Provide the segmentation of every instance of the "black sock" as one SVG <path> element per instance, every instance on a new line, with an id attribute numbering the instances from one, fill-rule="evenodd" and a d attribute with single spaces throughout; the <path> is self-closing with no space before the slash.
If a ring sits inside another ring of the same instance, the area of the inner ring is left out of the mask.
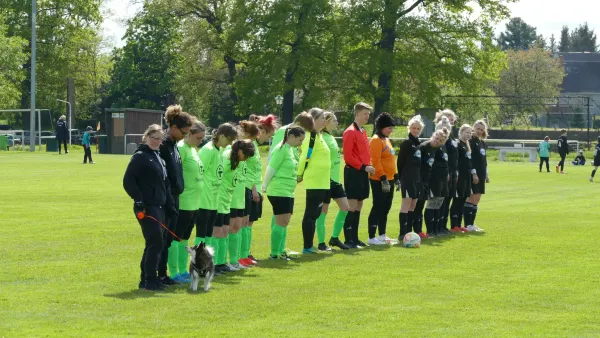
<path id="1" fill-rule="evenodd" d="M 468 203 L 465 203 L 463 209 L 464 226 L 467 227 L 468 225 L 472 225 L 472 213 L 473 211 L 472 204 Z"/>
<path id="2" fill-rule="evenodd" d="M 353 241 L 352 232 L 354 220 L 354 211 L 348 211 L 348 213 L 345 220 L 344 227 L 344 233 L 345 243 L 348 243 Z"/>
<path id="3" fill-rule="evenodd" d="M 591 177 L 593 178 L 595 176 L 596 170 L 595 168 L 592 172 Z"/>
<path id="4" fill-rule="evenodd" d="M 402 239 L 407 232 L 408 215 L 409 214 L 400 212 L 399 216 L 400 230 L 399 240 L 403 240 Z"/>
<path id="5" fill-rule="evenodd" d="M 369 224 L 368 227 L 368 235 L 369 239 L 371 239 L 375 237 L 377 228 L 378 227 L 377 224 Z"/>
<path id="6" fill-rule="evenodd" d="M 472 210 L 472 215 L 471 220 L 472 218 L 472 224 L 475 225 L 475 220 L 477 213 L 478 210 L 478 206 L 477 205 L 473 205 Z"/>
<path id="7" fill-rule="evenodd" d="M 406 226 L 407 233 L 412 232 L 413 232 L 414 213 L 414 212 L 415 211 L 408 211 L 407 216 L 407 228 Z"/>
<path id="8" fill-rule="evenodd" d="M 434 212 L 434 228 L 438 234 L 442 233 L 442 228 L 443 226 L 441 216 L 441 209 L 435 209 Z"/>
<path id="9" fill-rule="evenodd" d="M 423 217 L 425 221 L 426 229 L 427 233 L 429 234 L 433 234 L 437 233 L 437 229 L 435 227 L 435 213 L 434 209 L 425 209 L 424 215 Z"/>
<path id="10" fill-rule="evenodd" d="M 358 235 L 359 228 L 360 216 L 361 211 L 355 211 L 354 213 L 354 217 L 355 219 L 353 225 L 353 238 L 354 242 L 358 244 L 359 240 Z"/>

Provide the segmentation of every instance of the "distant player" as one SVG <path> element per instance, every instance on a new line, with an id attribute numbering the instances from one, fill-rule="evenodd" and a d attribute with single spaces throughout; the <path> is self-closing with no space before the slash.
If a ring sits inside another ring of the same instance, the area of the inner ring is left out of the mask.
<path id="1" fill-rule="evenodd" d="M 542 166 L 545 161 L 546 165 L 547 172 L 550 172 L 549 167 L 549 159 L 550 149 L 549 136 L 546 136 L 542 142 L 540 142 L 538 149 L 540 160 L 539 167 L 539 171 L 541 174 L 542 170 Z"/>
<path id="2" fill-rule="evenodd" d="M 585 165 L 586 161 L 585 157 L 583 153 L 584 152 L 580 150 L 578 153 L 578 154 L 572 162 L 573 165 L 581 165 L 581 166 Z"/>
<path id="3" fill-rule="evenodd" d="M 558 151 L 561 158 L 561 161 L 557 164 L 556 168 L 556 172 L 559 173 L 559 166 L 560 168 L 560 173 L 564 175 L 564 165 L 565 159 L 569 152 L 569 150 L 567 140 L 567 133 L 566 129 L 562 129 L 561 131 L 561 135 L 557 141 Z"/>
<path id="4" fill-rule="evenodd" d="M 594 163 L 593 161 L 594 168 L 591 174 L 590 181 L 591 182 L 593 182 L 594 177 L 597 170 L 600 165 L 600 138 L 599 136 L 597 140 L 598 142 L 595 148 L 594 155 Z"/>

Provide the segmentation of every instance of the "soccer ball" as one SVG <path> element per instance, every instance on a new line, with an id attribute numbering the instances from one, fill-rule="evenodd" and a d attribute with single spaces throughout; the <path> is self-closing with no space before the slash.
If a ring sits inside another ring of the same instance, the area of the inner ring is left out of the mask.
<path id="1" fill-rule="evenodd" d="M 421 240 L 420 236 L 416 233 L 414 232 L 410 232 L 405 235 L 403 239 L 403 243 L 405 247 L 410 248 L 416 248 L 420 247 Z"/>

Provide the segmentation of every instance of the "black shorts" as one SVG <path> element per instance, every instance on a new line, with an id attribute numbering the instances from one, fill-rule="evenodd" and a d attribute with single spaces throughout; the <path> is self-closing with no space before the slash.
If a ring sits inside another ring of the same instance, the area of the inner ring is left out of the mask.
<path id="1" fill-rule="evenodd" d="M 294 205 L 294 198 L 286 197 L 272 196 L 268 196 L 269 201 L 272 206 L 274 215 L 291 214 L 293 213 Z"/>
<path id="2" fill-rule="evenodd" d="M 449 182 L 446 180 L 435 179 L 437 180 L 430 180 L 429 185 L 429 197 L 448 197 L 449 193 Z"/>
<path id="3" fill-rule="evenodd" d="M 215 227 L 221 227 L 225 225 L 230 225 L 230 214 L 224 214 L 218 213 L 216 219 L 214 226 Z"/>
<path id="4" fill-rule="evenodd" d="M 471 187 L 472 179 L 472 174 L 471 176 L 470 174 L 465 177 L 459 175 L 458 180 L 456 186 L 456 192 L 455 197 L 458 198 L 468 198 L 472 193 Z"/>
<path id="5" fill-rule="evenodd" d="M 429 188 L 428 183 L 425 183 L 421 182 L 420 187 L 420 191 L 418 199 L 421 200 L 428 200 L 429 196 Z"/>
<path id="6" fill-rule="evenodd" d="M 417 199 L 420 197 L 421 193 L 421 187 L 420 189 L 421 184 L 418 182 L 411 181 L 405 182 L 406 181 L 401 181 L 401 190 L 402 198 L 406 198 Z"/>
<path id="7" fill-rule="evenodd" d="M 324 199 L 323 203 L 325 204 L 329 204 L 331 203 L 331 199 L 335 200 L 337 199 L 346 197 L 346 195 L 343 185 L 332 180 L 330 180 L 330 188 L 327 192 Z"/>
<path id="8" fill-rule="evenodd" d="M 370 186 L 367 172 L 364 172 L 348 166 L 344 167 L 344 185 L 345 191 L 349 200 L 356 200 L 360 201 L 364 200 L 368 198 L 370 193 Z"/>
<path id="9" fill-rule="evenodd" d="M 483 178 L 479 177 L 479 183 L 477 184 L 472 184 L 472 187 L 471 187 L 473 195 L 474 194 L 485 194 L 485 178 Z"/>
<path id="10" fill-rule="evenodd" d="M 232 209 L 234 208 L 230 209 L 230 218 L 239 218 L 244 217 L 246 216 L 245 209 Z"/>
<path id="11" fill-rule="evenodd" d="M 593 166 L 600 166 L 600 159 L 596 160 L 593 161 Z"/>
<path id="12" fill-rule="evenodd" d="M 258 220 L 258 219 L 262 217 L 262 212 L 263 196 L 259 194 L 260 198 L 260 202 L 254 202 L 252 198 L 252 190 L 247 188 L 246 189 L 246 207 L 245 211 L 247 216 L 249 216 L 249 221 L 254 222 Z"/>

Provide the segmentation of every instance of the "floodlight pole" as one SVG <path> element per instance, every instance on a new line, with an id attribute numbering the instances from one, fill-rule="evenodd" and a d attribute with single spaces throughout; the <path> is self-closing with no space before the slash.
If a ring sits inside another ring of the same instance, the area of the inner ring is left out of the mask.
<path id="1" fill-rule="evenodd" d="M 71 103 L 68 101 L 57 99 L 57 101 L 61 102 L 66 103 L 68 107 L 69 117 L 69 145 L 71 145 L 71 139 L 72 119 Z"/>
<path id="2" fill-rule="evenodd" d="M 37 13 L 36 4 L 37 0 L 32 0 L 32 11 L 31 15 L 32 21 L 31 54 L 31 67 L 30 92 L 31 90 L 30 96 L 31 100 L 30 109 L 31 109 L 30 116 L 30 151 L 33 152 L 35 151 L 35 123 L 36 101 L 36 34 L 36 20 L 37 22 L 36 13 Z"/>

